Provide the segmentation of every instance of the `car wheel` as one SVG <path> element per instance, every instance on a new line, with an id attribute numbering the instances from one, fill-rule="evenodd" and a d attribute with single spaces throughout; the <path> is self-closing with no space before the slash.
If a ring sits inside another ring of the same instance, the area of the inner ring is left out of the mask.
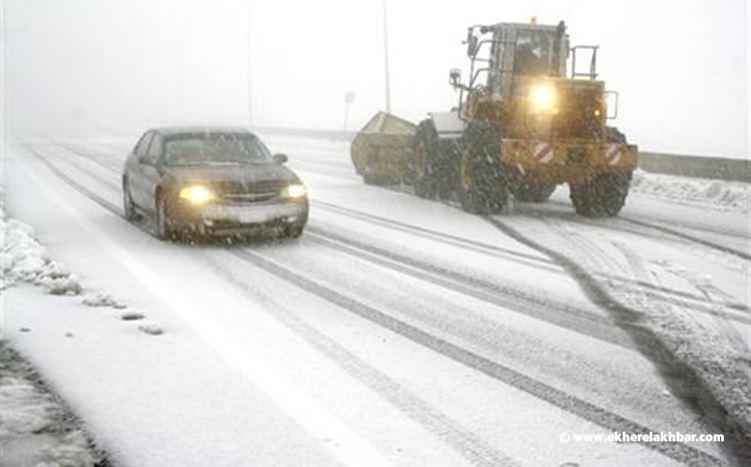
<path id="1" fill-rule="evenodd" d="M 164 240 L 170 239 L 172 236 L 172 232 L 170 226 L 170 221 L 168 213 L 167 214 L 166 203 L 162 196 L 157 196 L 156 201 L 155 217 L 156 235 L 159 239 Z"/>
<path id="2" fill-rule="evenodd" d="M 127 221 L 131 222 L 136 220 L 137 216 L 134 204 L 131 196 L 130 191 L 128 184 L 126 180 L 124 180 L 122 189 L 123 195 L 123 205 L 124 217 Z"/>
<path id="3" fill-rule="evenodd" d="M 291 238 L 298 238 L 302 235 L 304 228 L 303 226 L 287 226 L 284 232 L 286 237 Z"/>

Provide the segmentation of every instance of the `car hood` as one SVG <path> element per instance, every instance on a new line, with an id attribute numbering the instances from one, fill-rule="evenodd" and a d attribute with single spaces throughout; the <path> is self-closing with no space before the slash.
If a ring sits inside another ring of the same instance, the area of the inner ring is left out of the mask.
<path id="1" fill-rule="evenodd" d="M 267 164 L 229 165 L 210 165 L 172 166 L 164 168 L 166 174 L 177 182 L 181 183 L 188 182 L 201 182 L 205 183 L 222 182 L 235 182 L 245 185 L 250 185 L 263 182 L 296 182 L 300 180 L 292 170 L 274 163 Z"/>

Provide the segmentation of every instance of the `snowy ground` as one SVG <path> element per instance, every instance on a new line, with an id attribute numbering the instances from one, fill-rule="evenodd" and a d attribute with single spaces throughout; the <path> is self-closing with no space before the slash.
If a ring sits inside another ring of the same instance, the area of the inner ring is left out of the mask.
<path id="1" fill-rule="evenodd" d="M 350 166 L 347 144 L 269 135 L 271 149 L 285 152 L 312 192 L 310 228 L 299 241 L 260 240 L 241 245 L 161 243 L 151 236 L 149 223 L 133 227 L 121 218 L 119 172 L 132 140 L 108 138 L 56 142 L 38 141 L 3 148 L 3 183 L 8 215 L 29 225 L 45 249 L 29 256 L 54 279 L 75 274 L 80 295 L 49 295 L 43 277 L 28 279 L 43 286 L 31 287 L 4 273 L 3 308 L 2 335 L 33 362 L 113 461 L 127 465 L 244 465 L 317 464 L 492 465 L 657 465 L 726 463 L 732 443 L 608 443 L 562 442 L 564 433 L 658 432 L 711 433 L 724 424 L 685 401 L 707 387 L 738 420 L 748 411 L 750 229 L 747 186 L 736 185 L 694 190 L 690 204 L 674 195 L 697 181 L 664 180 L 642 173 L 621 219 L 589 221 L 576 217 L 562 188 L 544 205 L 515 204 L 503 215 L 485 219 L 463 213 L 450 204 L 423 201 L 399 190 L 363 185 Z M 697 373 L 676 372 L 688 362 Z M 3 264 L 27 260 L 4 255 Z"/>
<path id="2" fill-rule="evenodd" d="M 0 426 L 0 457 L 4 466 L 9 467 L 34 466 L 91 466 L 100 465 L 101 455 L 92 449 L 85 435 L 77 426 L 75 418 L 70 414 L 66 407 L 41 384 L 33 370 L 26 362 L 4 342 L 0 339 L 0 409 L 2 422 Z M 24 332 L 32 332 L 28 329 Z"/>

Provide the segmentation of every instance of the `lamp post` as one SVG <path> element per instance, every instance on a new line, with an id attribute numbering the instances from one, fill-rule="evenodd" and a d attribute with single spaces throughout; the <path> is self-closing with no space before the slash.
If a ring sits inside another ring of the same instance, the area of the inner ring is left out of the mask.
<path id="1" fill-rule="evenodd" d="M 251 34 L 252 36 L 251 15 L 252 13 L 251 0 L 246 0 L 246 55 L 245 59 L 246 65 L 246 87 L 247 97 L 246 101 L 247 109 L 247 125 L 252 128 L 254 123 L 253 118 L 252 86 L 252 79 L 251 75 L 252 71 Z"/>
<path id="2" fill-rule="evenodd" d="M 386 0 L 382 0 L 383 14 L 383 27 L 384 49 L 384 58 L 385 80 L 385 88 L 386 112 L 391 113 L 390 92 L 389 60 L 388 49 L 388 38 L 387 15 L 387 7 Z"/>

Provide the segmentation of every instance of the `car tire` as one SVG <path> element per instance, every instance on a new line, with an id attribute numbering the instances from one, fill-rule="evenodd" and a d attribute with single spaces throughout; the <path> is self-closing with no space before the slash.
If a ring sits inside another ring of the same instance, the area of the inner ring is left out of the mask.
<path id="1" fill-rule="evenodd" d="M 155 216 L 154 220 L 156 233 L 157 238 L 161 240 L 167 240 L 172 239 L 173 233 L 170 227 L 170 221 L 167 209 L 166 203 L 162 196 L 158 194 L 156 197 Z"/>
<path id="2" fill-rule="evenodd" d="M 126 178 L 123 181 L 122 193 L 123 191 L 123 207 L 124 217 L 128 222 L 132 222 L 137 219 L 137 215 L 135 207 L 130 193 L 130 189 Z"/>
<path id="3" fill-rule="evenodd" d="M 302 234 L 304 230 L 304 226 L 289 226 L 285 227 L 284 233 L 287 238 L 290 238 L 294 239 L 299 238 Z"/>

